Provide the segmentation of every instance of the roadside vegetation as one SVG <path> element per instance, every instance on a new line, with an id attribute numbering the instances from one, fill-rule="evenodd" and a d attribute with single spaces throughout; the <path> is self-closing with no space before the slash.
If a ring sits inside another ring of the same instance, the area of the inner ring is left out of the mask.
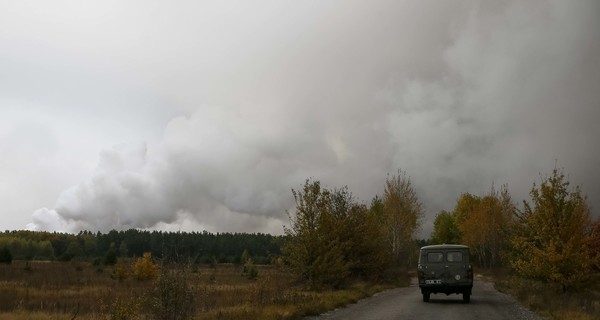
<path id="1" fill-rule="evenodd" d="M 369 207 L 357 201 L 346 187 L 334 189 L 323 188 L 319 181 L 307 180 L 302 190 L 292 190 L 296 203 L 296 210 L 289 214 L 291 227 L 284 229 L 288 239 L 283 248 L 285 261 L 293 271 L 314 288 L 324 287 L 343 288 L 355 280 L 378 281 L 387 281 L 399 277 L 398 270 L 414 267 L 416 253 L 418 249 L 417 243 L 413 240 L 419 228 L 423 214 L 422 205 L 419 201 L 409 179 L 405 173 L 400 172 L 387 178 L 383 200 L 376 196 Z"/>
<path id="2" fill-rule="evenodd" d="M 521 303 L 542 316 L 551 319 L 586 320 L 600 319 L 600 275 L 596 274 L 591 277 L 587 285 L 576 290 L 570 290 L 564 293 L 559 285 L 542 281 L 529 279 L 513 274 L 509 274 L 501 275 L 495 274 L 495 287 L 500 291 L 514 297 Z"/>
<path id="3" fill-rule="evenodd" d="M 525 305 L 545 316 L 555 319 L 600 319 L 600 219 L 593 219 L 586 197 L 580 187 L 572 187 L 561 169 L 553 169 L 551 176 L 543 177 L 539 183 L 534 183 L 530 192 L 530 201 L 523 201 L 521 208 L 513 202 L 506 186 L 497 191 L 493 186 L 488 194 L 481 197 L 466 193 L 460 196 L 452 212 L 441 211 L 436 217 L 431 243 L 463 243 L 471 247 L 477 265 L 495 274 L 497 289 L 514 296 Z"/>

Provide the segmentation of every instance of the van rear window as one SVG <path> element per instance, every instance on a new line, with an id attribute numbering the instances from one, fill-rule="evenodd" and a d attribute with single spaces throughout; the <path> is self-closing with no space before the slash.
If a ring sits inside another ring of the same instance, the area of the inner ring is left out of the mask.
<path id="1" fill-rule="evenodd" d="M 439 252 L 431 252 L 427 254 L 427 261 L 431 263 L 435 263 L 442 262 L 443 260 L 443 253 Z"/>
<path id="2" fill-rule="evenodd" d="M 454 251 L 456 252 L 448 252 L 447 255 L 447 261 L 450 262 L 462 262 L 463 258 L 462 252 Z"/>

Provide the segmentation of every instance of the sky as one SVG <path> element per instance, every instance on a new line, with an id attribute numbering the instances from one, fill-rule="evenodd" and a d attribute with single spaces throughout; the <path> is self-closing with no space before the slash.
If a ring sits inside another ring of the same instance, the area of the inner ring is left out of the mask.
<path id="1" fill-rule="evenodd" d="M 367 204 L 377 195 L 382 196 L 386 178 L 402 170 L 409 176 L 426 213 L 420 236 L 427 239 L 437 212 L 452 209 L 462 192 L 483 196 L 492 188 L 506 185 L 516 204 L 529 199 L 529 190 L 557 167 L 563 169 L 572 185 L 580 185 L 596 217 L 600 206 L 600 143 L 600 1 L 356 1 L 352 0 L 308 1 L 267 0 L 253 1 L 15 1 L 0 1 L 0 229 L 73 232 L 136 228 L 167 231 L 260 232 L 282 234 L 294 205 L 291 189 L 300 189 L 308 177 L 331 189 L 347 186 L 359 202 Z"/>

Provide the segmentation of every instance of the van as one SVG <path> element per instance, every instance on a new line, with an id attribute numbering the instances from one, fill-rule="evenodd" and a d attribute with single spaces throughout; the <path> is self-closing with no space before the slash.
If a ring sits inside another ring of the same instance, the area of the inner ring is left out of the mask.
<path id="1" fill-rule="evenodd" d="M 447 295 L 454 294 L 463 294 L 463 302 L 469 303 L 473 285 L 473 269 L 470 263 L 470 254 L 469 247 L 464 245 L 450 244 L 444 244 L 442 245 L 435 245 L 425 246 L 420 249 L 418 264 L 418 280 L 424 302 L 429 302 L 431 294 L 443 293 Z"/>

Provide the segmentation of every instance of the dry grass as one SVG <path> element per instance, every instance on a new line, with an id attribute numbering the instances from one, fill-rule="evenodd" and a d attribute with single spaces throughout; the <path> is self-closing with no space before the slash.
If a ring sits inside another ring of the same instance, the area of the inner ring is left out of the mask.
<path id="1" fill-rule="evenodd" d="M 72 319 L 75 314 L 77 319 L 145 319 L 147 314 L 148 293 L 155 287 L 155 282 L 130 279 L 118 281 L 111 278 L 113 267 L 105 267 L 101 270 L 87 263 L 45 262 L 31 262 L 31 270 L 27 270 L 24 262 L 16 261 L 11 265 L 0 265 L 0 320 L 9 319 L 33 319 L 46 320 Z M 345 290 L 308 290 L 299 283 L 285 269 L 272 266 L 258 266 L 258 278 L 252 281 L 242 274 L 242 267 L 230 265 L 220 265 L 215 268 L 204 266 L 195 267 L 187 275 L 194 291 L 195 301 L 195 319 L 294 319 L 306 315 L 315 315 L 351 303 L 389 287 L 364 283 L 357 283 Z"/>
<path id="2" fill-rule="evenodd" d="M 584 288 L 578 288 L 570 290 L 566 293 L 562 293 L 560 286 L 526 279 L 511 275 L 496 275 L 496 288 L 500 291 L 511 295 L 523 304 L 542 316 L 552 319 L 560 320 L 564 319 L 583 320 L 600 319 L 600 288 L 598 279 L 594 279 Z"/>

